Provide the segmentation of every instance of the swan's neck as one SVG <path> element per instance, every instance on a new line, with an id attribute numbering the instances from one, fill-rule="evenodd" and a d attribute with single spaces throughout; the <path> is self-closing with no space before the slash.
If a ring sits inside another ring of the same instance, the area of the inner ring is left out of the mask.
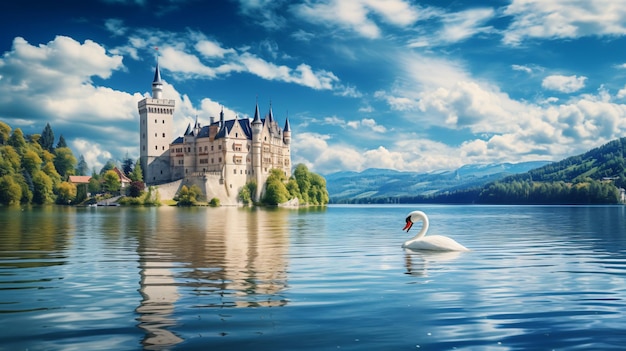
<path id="1" fill-rule="evenodd" d="M 427 217 L 423 217 L 421 218 L 422 222 L 422 227 L 418 233 L 409 241 L 412 241 L 417 240 L 425 236 L 425 235 L 428 230 L 429 226 L 429 222 Z"/>

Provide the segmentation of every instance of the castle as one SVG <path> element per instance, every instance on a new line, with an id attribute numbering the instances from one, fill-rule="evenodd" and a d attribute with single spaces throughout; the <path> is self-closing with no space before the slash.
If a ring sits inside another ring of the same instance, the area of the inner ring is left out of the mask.
<path id="1" fill-rule="evenodd" d="M 287 178 L 291 176 L 291 131 L 288 118 L 285 119 L 284 129 L 280 127 L 274 117 L 271 106 L 265 118 L 261 118 L 257 101 L 253 119 L 236 117 L 225 121 L 223 108 L 218 119 L 211 117 L 208 125 L 202 126 L 197 119 L 193 125 L 189 124 L 183 136 L 173 137 L 174 124 L 173 117 L 176 101 L 163 98 L 163 86 L 159 66 L 157 61 L 152 87 L 152 97 L 145 98 L 138 102 L 140 130 L 140 162 L 146 184 L 179 189 L 184 184 L 197 185 L 203 190 L 208 199 L 217 198 L 224 204 L 236 204 L 239 191 L 248 181 L 255 181 L 257 185 L 256 194 L 251 194 L 254 200 L 259 200 L 264 191 L 264 186 L 271 169 L 281 169 Z"/>

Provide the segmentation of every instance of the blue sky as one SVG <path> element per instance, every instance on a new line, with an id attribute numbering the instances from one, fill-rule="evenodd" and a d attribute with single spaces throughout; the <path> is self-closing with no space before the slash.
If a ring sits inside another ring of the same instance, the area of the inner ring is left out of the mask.
<path id="1" fill-rule="evenodd" d="M 164 97 L 176 99 L 175 134 L 180 136 L 195 117 L 204 125 L 224 107 L 226 118 L 251 117 L 257 100 L 264 114 L 271 105 L 275 116 L 282 124 L 288 115 L 293 133 L 292 162 L 306 164 L 312 171 L 323 174 L 344 170 L 360 171 L 371 167 L 423 172 L 454 169 L 465 164 L 557 160 L 584 152 L 626 134 L 626 0 L 409 1 L 405 0 L 228 0 L 207 2 L 196 0 L 113 0 L 38 2 L 27 0 L 4 4 L 0 17 L 0 120 L 29 134 L 40 133 L 49 122 L 57 138 L 62 134 L 77 157 L 83 154 L 90 167 L 100 168 L 108 159 L 138 158 L 138 101 L 150 93 L 157 49 L 165 86 Z"/>

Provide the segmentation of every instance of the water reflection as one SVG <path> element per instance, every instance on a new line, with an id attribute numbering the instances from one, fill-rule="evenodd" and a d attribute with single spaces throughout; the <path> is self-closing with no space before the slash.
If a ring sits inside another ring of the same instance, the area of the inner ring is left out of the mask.
<path id="1" fill-rule="evenodd" d="M 405 260 L 406 274 L 421 277 L 428 277 L 428 270 L 432 263 L 440 263 L 454 260 L 459 257 L 462 253 L 457 251 L 430 251 L 405 249 Z"/>
<path id="2" fill-rule="evenodd" d="M 231 208 L 208 208 L 176 209 L 162 208 L 145 215 L 146 222 L 139 224 L 138 252 L 139 256 L 141 305 L 137 307 L 139 326 L 147 332 L 143 342 L 145 349 L 158 349 L 179 343 L 184 340 L 173 331 L 177 323 L 172 317 L 178 304 L 196 309 L 213 308 L 273 307 L 286 305 L 289 301 L 280 294 L 287 287 L 287 259 L 289 240 L 287 217 L 284 210 L 270 210 Z M 189 301 L 179 301 L 182 296 Z"/>

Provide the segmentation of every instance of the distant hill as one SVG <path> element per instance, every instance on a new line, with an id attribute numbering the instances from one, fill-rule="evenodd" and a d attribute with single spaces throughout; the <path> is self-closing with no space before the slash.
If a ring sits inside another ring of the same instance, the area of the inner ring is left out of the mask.
<path id="1" fill-rule="evenodd" d="M 427 173 L 402 172 L 383 169 L 369 169 L 362 172 L 338 172 L 326 176 L 328 190 L 331 203 L 468 203 L 501 204 L 612 204 L 625 202 L 623 188 L 626 188 L 626 138 L 620 138 L 585 153 L 556 162 L 537 161 L 513 164 L 467 165 L 456 170 Z"/>
<path id="2" fill-rule="evenodd" d="M 617 185 L 623 187 L 625 186 L 626 169 L 625 168 L 626 138 L 620 138 L 580 155 L 570 157 L 558 162 L 553 163 L 528 171 L 526 175 L 512 176 L 502 181 L 508 182 L 530 177 L 534 181 L 541 181 L 545 182 L 560 181 L 571 183 L 576 183 L 590 179 L 597 180 L 610 179 L 616 181 Z"/>
<path id="3" fill-rule="evenodd" d="M 325 175 L 330 202 L 335 203 L 375 202 L 385 199 L 402 198 L 416 196 L 431 196 L 440 193 L 452 192 L 465 189 L 481 187 L 489 183 L 517 173 L 522 173 L 549 164 L 547 161 L 533 161 L 535 162 L 466 165 L 453 171 L 442 171 L 426 173 L 404 172 L 386 169 L 368 169 L 361 172 L 344 171 Z"/>

